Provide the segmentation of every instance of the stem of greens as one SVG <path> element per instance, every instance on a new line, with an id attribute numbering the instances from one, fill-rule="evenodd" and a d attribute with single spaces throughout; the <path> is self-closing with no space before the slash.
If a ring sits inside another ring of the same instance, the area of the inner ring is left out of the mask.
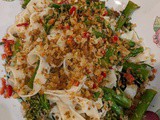
<path id="1" fill-rule="evenodd" d="M 109 88 L 105 87 L 103 88 L 102 88 L 104 92 L 104 93 L 108 94 L 109 92 L 113 97 L 114 101 L 119 105 L 125 108 L 130 108 L 132 104 L 132 101 L 125 96 L 122 92 L 119 94 L 115 94 L 117 93 L 113 90 Z"/>
<path id="2" fill-rule="evenodd" d="M 122 28 L 125 23 L 130 16 L 135 10 L 139 8 L 139 6 L 131 1 L 129 1 L 126 7 L 122 13 L 122 14 L 119 19 L 117 23 L 117 26 L 116 31 L 117 31 Z"/>
<path id="3" fill-rule="evenodd" d="M 28 4 L 30 1 L 31 0 L 24 0 L 23 5 L 22 3 L 22 8 L 24 8 L 25 9 Z"/>
<path id="4" fill-rule="evenodd" d="M 33 84 L 35 77 L 37 73 L 37 71 L 39 67 L 40 61 L 38 61 L 37 66 L 34 72 L 34 73 L 31 78 L 29 82 L 28 81 L 28 86 L 33 89 Z"/>
<path id="5" fill-rule="evenodd" d="M 110 101 L 111 103 L 111 109 L 118 115 L 123 115 L 123 111 L 122 108 L 117 105 L 112 96 L 110 92 L 109 94 L 105 94 L 104 97 L 104 98 L 106 101 Z"/>
<path id="6" fill-rule="evenodd" d="M 158 92 L 152 89 L 147 89 L 144 93 L 142 97 L 141 98 L 141 99 L 134 112 L 132 113 L 135 113 L 131 116 L 131 120 L 142 120 L 144 114 L 150 104 L 154 97 L 157 93 Z"/>

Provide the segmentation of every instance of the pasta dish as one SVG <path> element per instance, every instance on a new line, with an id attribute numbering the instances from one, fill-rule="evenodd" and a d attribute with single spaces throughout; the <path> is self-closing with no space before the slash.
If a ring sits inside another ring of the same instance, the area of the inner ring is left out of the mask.
<path id="1" fill-rule="evenodd" d="M 24 9 L 21 13 L 16 16 L 16 20 L 14 24 L 10 26 L 6 34 L 3 38 L 2 43 L 4 46 L 4 53 L 1 58 L 5 59 L 6 78 L 2 78 L 2 87 L 0 90 L 0 94 L 4 94 L 5 98 L 13 97 L 19 99 L 23 107 L 24 113 L 24 117 L 28 120 L 114 120 L 141 120 L 145 112 L 156 93 L 156 91 L 151 89 L 146 89 L 145 87 L 149 81 L 153 80 L 156 70 L 152 67 L 155 60 L 153 55 L 150 54 L 150 49 L 144 46 L 141 37 L 140 39 L 134 29 L 137 26 L 130 21 L 131 15 L 139 6 L 131 1 L 129 1 L 124 11 L 120 13 L 111 9 L 105 7 L 105 2 L 101 1 L 83 0 L 76 1 L 70 0 L 66 1 L 50 0 L 26 0 L 23 5 Z"/>

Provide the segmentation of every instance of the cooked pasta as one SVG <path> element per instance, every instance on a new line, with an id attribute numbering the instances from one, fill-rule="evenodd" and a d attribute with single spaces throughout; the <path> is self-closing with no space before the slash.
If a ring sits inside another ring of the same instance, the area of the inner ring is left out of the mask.
<path id="1" fill-rule="evenodd" d="M 25 117 L 30 120 L 48 119 L 63 120 L 87 120 L 124 119 L 129 119 L 130 112 L 132 111 L 131 107 L 136 104 L 137 96 L 144 91 L 144 86 L 151 80 L 150 78 L 154 76 L 154 68 L 150 66 L 154 60 L 150 53 L 150 49 L 143 46 L 141 38 L 139 38 L 134 30 L 134 24 L 127 20 L 122 24 L 124 25 L 120 27 L 118 20 L 121 19 L 121 14 L 111 9 L 105 7 L 104 2 L 97 2 L 81 0 L 79 1 L 71 1 L 64 2 L 48 0 L 31 0 L 26 7 L 16 18 L 15 24 L 10 27 L 3 39 L 5 53 L 3 56 L 6 60 L 5 66 L 9 79 L 14 91 L 14 96 L 24 99 L 22 103 L 25 113 Z M 137 5 L 131 2 L 134 6 L 139 7 Z"/>

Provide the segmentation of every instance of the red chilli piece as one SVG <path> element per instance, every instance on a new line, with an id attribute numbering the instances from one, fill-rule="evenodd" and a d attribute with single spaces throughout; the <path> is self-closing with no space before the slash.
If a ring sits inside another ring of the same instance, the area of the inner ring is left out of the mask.
<path id="1" fill-rule="evenodd" d="M 71 15 L 76 11 L 76 7 L 74 6 L 70 9 L 69 14 Z"/>
<path id="2" fill-rule="evenodd" d="M 107 51 L 103 50 L 100 52 L 104 55 L 107 53 L 105 52 Z"/>
<path id="3" fill-rule="evenodd" d="M 100 75 L 97 80 L 99 84 L 103 79 L 104 77 L 101 75 Z"/>
<path id="4" fill-rule="evenodd" d="M 88 32 L 84 32 L 83 34 L 83 38 L 90 38 L 90 33 Z"/>
<path id="5" fill-rule="evenodd" d="M 129 73 L 124 73 L 124 77 L 127 79 L 130 84 L 132 84 L 135 79 L 136 78 L 132 77 L 134 76 Z"/>
<path id="6" fill-rule="evenodd" d="M 97 88 L 97 84 L 95 82 L 93 85 L 93 89 Z"/>
<path id="7" fill-rule="evenodd" d="M 22 26 L 26 27 L 30 24 L 26 22 L 27 23 L 21 23 L 16 25 L 17 27 L 21 27 Z"/>
<path id="8" fill-rule="evenodd" d="M 75 81 L 74 84 L 74 86 L 79 86 L 80 82 L 79 81 Z"/>
<path id="9" fill-rule="evenodd" d="M 71 28 L 69 27 L 71 26 L 67 25 L 64 27 L 69 30 Z"/>
<path id="10" fill-rule="evenodd" d="M 118 43 L 117 42 L 119 39 L 120 38 L 116 35 L 115 34 L 112 38 L 112 42 L 114 43 Z"/>
<path id="11" fill-rule="evenodd" d="M 6 54 L 2 54 L 1 58 L 2 56 L 2 60 L 4 60 L 8 57 L 7 56 Z"/>
<path id="12" fill-rule="evenodd" d="M 12 96 L 13 90 L 12 86 L 10 85 L 9 84 L 6 88 L 6 92 L 4 96 L 6 98 L 10 98 Z"/>
<path id="13" fill-rule="evenodd" d="M 2 83 L 2 87 L 0 89 L 0 95 L 3 95 L 5 93 L 6 85 L 6 80 L 3 78 L 1 79 Z"/>
<path id="14" fill-rule="evenodd" d="M 102 72 L 101 74 L 105 79 L 107 76 L 108 75 L 104 72 Z"/>
<path id="15" fill-rule="evenodd" d="M 108 15 L 108 11 L 105 11 L 103 15 L 103 16 L 107 16 Z"/>

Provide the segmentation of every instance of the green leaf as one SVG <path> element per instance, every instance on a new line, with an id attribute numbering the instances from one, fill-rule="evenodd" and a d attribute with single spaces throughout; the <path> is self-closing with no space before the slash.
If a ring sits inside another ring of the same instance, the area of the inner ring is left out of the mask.
<path id="1" fill-rule="evenodd" d="M 0 45 L 3 45 L 4 43 L 5 42 L 0 42 Z"/>
<path id="2" fill-rule="evenodd" d="M 125 62 L 123 65 L 123 71 L 126 71 L 129 67 L 135 75 L 139 78 L 140 78 L 144 81 L 148 79 L 149 75 L 149 70 L 147 70 L 147 66 L 142 64 L 138 64 L 130 62 Z"/>
<path id="3" fill-rule="evenodd" d="M 110 57 L 114 55 L 114 53 L 115 49 L 111 48 L 108 48 L 106 52 L 105 56 L 99 59 L 99 64 L 105 67 L 110 63 Z"/>
<path id="4" fill-rule="evenodd" d="M 23 5 L 22 3 L 22 8 L 24 8 L 25 9 L 28 4 L 30 1 L 31 0 L 24 0 Z"/>
<path id="5" fill-rule="evenodd" d="M 138 47 L 140 48 L 132 49 L 130 53 L 126 58 L 125 56 L 125 60 L 127 60 L 131 57 L 135 57 L 139 54 L 144 52 L 144 48 L 142 47 Z"/>
<path id="6" fill-rule="evenodd" d="M 126 22 L 130 16 L 135 10 L 139 8 L 139 6 L 131 1 L 129 1 L 126 7 L 122 13 L 122 14 L 118 20 L 117 23 L 116 31 L 122 28 L 123 26 Z"/>
<path id="7" fill-rule="evenodd" d="M 58 9 L 62 6 L 57 4 L 56 4 L 52 4 L 48 6 L 54 8 Z"/>
<path id="8" fill-rule="evenodd" d="M 17 55 L 15 54 L 18 53 L 20 50 L 20 45 L 21 47 L 20 40 L 21 39 L 17 39 L 14 45 L 14 51 L 13 56 Z"/>
<path id="9" fill-rule="evenodd" d="M 94 94 L 94 98 L 98 99 L 100 95 L 100 92 L 95 92 Z"/>
<path id="10" fill-rule="evenodd" d="M 45 20 L 44 27 L 45 31 L 48 35 L 50 31 L 53 26 L 53 24 L 50 24 L 48 23 L 50 19 L 52 19 L 54 15 L 51 16 L 49 15 L 45 17 L 44 22 Z"/>
<path id="11" fill-rule="evenodd" d="M 37 66 L 31 78 L 30 79 L 29 83 L 28 81 L 28 86 L 33 89 L 33 83 L 36 75 L 39 68 L 40 61 L 38 61 Z"/>
<path id="12" fill-rule="evenodd" d="M 129 45 L 130 47 L 134 47 L 135 46 L 135 42 L 131 41 L 129 41 Z"/>
<path id="13" fill-rule="evenodd" d="M 26 100 L 24 102 L 30 105 L 29 109 L 25 109 L 25 116 L 27 119 L 28 120 L 40 120 L 42 118 L 46 120 L 47 120 L 48 117 L 50 112 L 50 104 L 48 99 L 47 101 L 46 95 L 43 95 L 37 94 L 29 98 L 26 98 Z"/>
<path id="14" fill-rule="evenodd" d="M 92 33 L 93 31 L 93 35 L 97 36 L 95 37 L 97 38 L 101 37 L 102 38 L 106 38 L 107 37 L 105 33 L 97 31 L 93 29 Z"/>

